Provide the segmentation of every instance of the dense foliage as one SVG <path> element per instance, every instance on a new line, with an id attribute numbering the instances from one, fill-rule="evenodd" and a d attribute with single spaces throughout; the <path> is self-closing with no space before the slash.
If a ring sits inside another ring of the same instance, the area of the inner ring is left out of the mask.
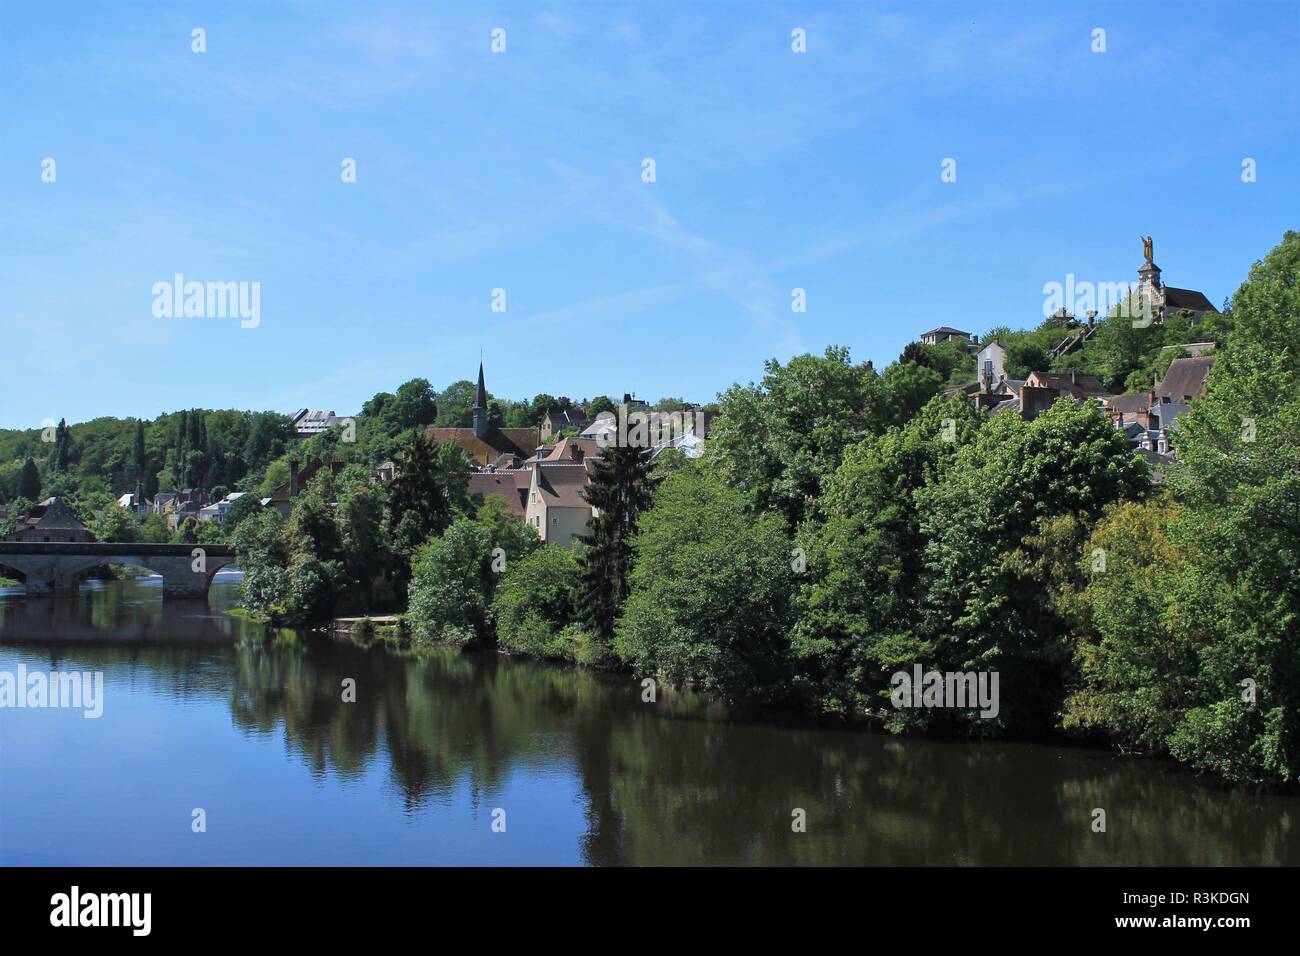
<path id="1" fill-rule="evenodd" d="M 654 482 L 649 473 L 648 450 L 634 445 L 611 446 L 593 463 L 591 479 L 584 492 L 586 499 L 593 509 L 589 535 L 582 536 L 582 609 L 584 622 L 603 638 L 611 638 L 615 620 L 628 593 L 631 562 L 631 540 L 641 513 L 649 506 Z"/>
<path id="2" fill-rule="evenodd" d="M 1300 347 L 1294 334 L 1300 315 L 1300 234 L 1292 232 L 1255 268 L 1233 299 L 1233 332 L 1219 351 L 1204 399 L 1195 403 L 1174 434 L 1179 463 L 1170 476 L 1171 496 L 1140 506 L 1116 507 L 1096 530 L 1088 547 L 1105 550 L 1107 573 L 1095 576 L 1084 593 L 1079 687 L 1065 710 L 1065 724 L 1099 730 L 1128 745 L 1166 752 L 1192 766 L 1242 780 L 1295 781 L 1300 775 Z"/>
<path id="3" fill-rule="evenodd" d="M 607 448 L 585 493 L 598 512 L 588 537 L 572 551 L 546 546 L 499 502 L 470 500 L 465 456 L 422 438 L 427 424 L 465 425 L 474 390 L 464 381 L 437 393 L 422 379 L 368 401 L 352 443 L 333 431 L 296 444 L 294 453 L 338 463 L 317 473 L 286 519 L 247 505 L 230 521 L 250 610 L 307 621 L 346 607 L 400 606 L 416 637 L 630 670 L 637 676 L 698 685 L 727 699 L 778 703 L 850 719 L 875 715 L 894 731 L 931 728 L 976 735 L 1074 734 L 1163 755 L 1234 780 L 1284 783 L 1300 777 L 1300 337 L 1300 234 L 1288 232 L 1234 294 L 1231 309 L 1195 323 L 1184 313 L 1149 326 L 1103 316 L 1078 350 L 1056 355 L 1061 340 L 1080 331 L 1057 315 L 1030 332 L 990 331 L 1008 348 L 1008 373 L 1076 369 L 1097 374 L 1111 388 L 1145 388 L 1192 341 L 1218 343 L 1206 391 L 1172 431 L 1177 457 L 1161 485 L 1097 406 L 1062 399 L 1030 422 L 1007 413 L 989 416 L 963 396 L 943 397 L 943 386 L 974 381 L 974 359 L 962 343 L 911 346 L 881 374 L 840 348 L 766 365 L 761 382 L 727 389 L 702 459 L 671 453 L 651 464 L 641 448 Z M 274 422 L 236 413 L 188 413 L 157 422 L 53 427 L 53 442 L 0 433 L 0 485 L 11 498 L 75 487 L 75 506 L 107 536 L 139 534 L 143 528 L 101 507 L 111 485 L 143 473 L 234 485 L 285 480 L 284 447 Z M 891 693 L 894 676 L 913 669 L 998 674 L 1002 701 L 995 715 L 961 707 L 901 708 Z M 539 395 L 532 403 L 493 402 L 497 423 L 531 422 L 568 400 Z M 376 483 L 373 467 L 388 458 L 398 462 L 398 480 Z"/>

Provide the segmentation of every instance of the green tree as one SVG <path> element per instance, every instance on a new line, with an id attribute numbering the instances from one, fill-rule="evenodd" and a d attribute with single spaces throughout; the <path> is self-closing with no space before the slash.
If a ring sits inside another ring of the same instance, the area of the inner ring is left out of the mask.
<path id="1" fill-rule="evenodd" d="M 895 427 L 905 425 L 929 400 L 940 392 L 944 379 L 938 371 L 913 362 L 890 365 L 881 376 L 877 409 L 880 422 L 884 427 Z"/>
<path id="2" fill-rule="evenodd" d="M 172 535 L 171 542 L 178 544 L 194 544 L 199 542 L 200 524 L 194 516 L 186 516 L 177 526 Z"/>
<path id="3" fill-rule="evenodd" d="M 25 460 L 19 475 L 16 494 L 32 501 L 40 500 L 41 480 L 39 472 L 33 458 L 29 456 Z"/>
<path id="4" fill-rule="evenodd" d="M 267 466 L 264 477 L 256 492 L 261 497 L 271 497 L 279 487 L 289 482 L 291 473 L 289 461 L 285 459 L 278 459 Z"/>
<path id="5" fill-rule="evenodd" d="M 470 427 L 472 423 L 472 412 L 476 399 L 477 387 L 475 383 L 467 380 L 461 380 L 451 384 L 436 397 L 436 426 L 441 427 Z"/>
<path id="6" fill-rule="evenodd" d="M 136 420 L 132 446 L 132 463 L 131 468 L 134 481 L 144 483 L 148 470 L 148 463 L 146 453 L 144 420 Z"/>
<path id="7" fill-rule="evenodd" d="M 998 670 L 1002 689 L 1018 688 L 1005 694 L 996 720 L 974 720 L 969 713 L 945 714 L 984 734 L 1010 727 L 1028 731 L 1048 726 L 1065 693 L 1070 654 L 1065 625 L 1055 613 L 1049 596 L 1025 574 L 1025 559 L 1014 557 L 1029 537 L 1043 534 L 1043 520 L 1074 514 L 1086 531 L 1111 502 L 1142 497 L 1150 484 L 1144 462 L 1130 451 L 1126 439 L 1096 407 L 1063 400 L 1029 423 L 1013 415 L 995 415 L 957 455 L 937 481 L 915 492 L 922 533 L 926 538 L 920 626 L 933 651 L 932 664 L 940 671 Z M 929 709 L 908 716 L 931 720 L 941 715 Z"/>
<path id="8" fill-rule="evenodd" d="M 170 541 L 171 535 L 166 519 L 163 515 L 151 512 L 143 517 L 140 522 L 139 540 L 143 542 L 166 543 Z"/>
<path id="9" fill-rule="evenodd" d="M 262 615 L 273 615 L 282 608 L 286 592 L 285 572 L 290 560 L 290 551 L 284 535 L 285 521 L 275 509 L 268 508 L 240 522 L 233 535 L 238 565 L 242 572 L 241 603 L 246 609 Z"/>
<path id="10" fill-rule="evenodd" d="M 1186 569 L 1187 555 L 1170 539 L 1170 525 L 1180 517 L 1182 509 L 1163 497 L 1144 502 L 1124 502 L 1111 507 L 1097 525 L 1080 560 L 1089 560 L 1094 551 L 1102 560 L 1086 585 L 1074 649 L 1080 684 L 1069 696 L 1062 711 L 1062 726 L 1067 730 L 1079 729 L 1103 733 L 1124 746 L 1167 752 L 1168 742 L 1194 690 L 1197 650 L 1195 637 L 1183 629 L 1176 613 L 1177 582 Z"/>
<path id="11" fill-rule="evenodd" d="M 494 549 L 500 548 L 506 561 L 513 562 L 520 560 L 541 547 L 542 543 L 536 528 L 522 521 L 510 512 L 504 501 L 498 497 L 491 496 L 479 504 L 474 514 L 475 520 L 489 529 Z"/>
<path id="12" fill-rule="evenodd" d="M 440 534 L 449 527 L 456 514 L 468 510 L 468 458 L 455 446 L 448 443 L 436 444 L 417 434 L 404 447 L 397 460 L 397 474 L 390 486 L 388 506 L 390 532 L 397 555 L 408 555 L 431 536 Z"/>
<path id="13" fill-rule="evenodd" d="M 846 447 L 869 433 L 883 431 L 881 423 L 872 421 L 870 407 L 878 376 L 866 365 L 851 365 L 847 348 L 831 347 L 822 358 L 801 354 L 784 366 L 772 359 L 765 364 L 765 375 L 760 385 L 734 386 L 722 395 L 722 414 L 710 433 L 710 448 L 737 486 L 746 489 L 758 511 L 780 510 L 792 528 L 802 519 L 810 502 L 819 494 L 821 479 L 835 470 Z"/>
<path id="14" fill-rule="evenodd" d="M 1023 337 L 1018 337 L 1007 345 L 1004 369 L 1009 378 L 1024 380 L 1033 371 L 1045 372 L 1049 364 L 1047 350 L 1039 343 L 1027 340 Z"/>
<path id="15" fill-rule="evenodd" d="M 70 468 L 72 455 L 72 440 L 70 430 L 65 419 L 61 418 L 56 428 L 54 444 L 51 459 L 51 469 L 56 476 L 68 473 Z"/>
<path id="16" fill-rule="evenodd" d="M 787 632 L 792 621 L 793 557 L 783 518 L 775 513 L 753 515 L 743 492 L 722 473 L 699 460 L 667 477 L 656 493 L 654 505 L 643 515 L 634 541 L 635 561 L 630 575 L 631 591 L 615 630 L 614 652 L 640 675 L 656 675 L 673 682 L 696 681 L 705 689 L 730 699 L 778 700 L 788 696 L 791 686 Z"/>
<path id="17" fill-rule="evenodd" d="M 628 577 L 632 562 L 631 539 L 640 515 L 650 504 L 652 489 L 647 451 L 634 445 L 608 445 L 602 456 L 593 460 L 591 477 L 584 494 L 594 511 L 589 533 L 579 539 L 585 547 L 581 558 L 583 567 L 581 607 L 583 620 L 602 638 L 611 637 L 615 618 L 629 590 Z"/>
<path id="18" fill-rule="evenodd" d="M 914 495 L 941 477 L 959 449 L 973 441 L 984 417 L 966 398 L 934 399 L 903 428 L 867 438 L 847 449 L 838 470 L 825 482 L 814 519 L 801 527 L 797 542 L 805 554 L 799 620 L 791 641 L 798 668 L 814 694 L 816 706 L 826 712 L 851 715 L 879 707 L 888 694 L 890 674 L 928 657 L 933 649 L 917 628 L 925 543 Z"/>
<path id="19" fill-rule="evenodd" d="M 547 658 L 574 659 L 577 649 L 559 636 L 576 617 L 576 593 L 581 577 L 581 565 L 572 550 L 556 547 L 540 547 L 519 560 L 509 563 L 493 597 L 492 610 L 499 646 L 513 653 Z"/>
<path id="20" fill-rule="evenodd" d="M 226 513 L 223 523 L 223 529 L 228 536 L 232 534 L 239 524 L 248 517 L 259 512 L 262 506 L 256 493 L 245 493 L 233 501 Z"/>
<path id="21" fill-rule="evenodd" d="M 929 345 L 914 341 L 907 345 L 896 364 L 903 365 L 911 362 L 939 373 L 941 382 L 953 383 L 954 378 L 963 381 L 973 379 L 974 359 L 963 342 L 955 340 L 950 340 L 945 342 Z"/>
<path id="22" fill-rule="evenodd" d="M 400 385 L 393 400 L 389 407 L 393 421 L 401 429 L 417 428 L 433 425 L 437 419 L 438 411 L 438 399 L 431 385 L 426 379 L 417 378 Z"/>
<path id="23" fill-rule="evenodd" d="M 97 541 L 129 543 L 139 540 L 137 523 L 134 517 L 128 510 L 114 503 L 97 512 L 91 526 L 93 533 Z"/>
<path id="24" fill-rule="evenodd" d="M 0 521 L 0 538 L 4 538 L 13 533 L 18 519 L 29 514 L 35 503 L 28 498 L 19 495 L 10 505 L 8 516 Z"/>
<path id="25" fill-rule="evenodd" d="M 1129 376 L 1144 365 L 1146 356 L 1161 344 L 1163 334 L 1160 326 L 1153 322 L 1145 322 L 1138 308 L 1125 304 L 1117 308 L 1100 326 L 1094 336 L 1096 344 L 1095 350 L 1100 362 L 1099 372 L 1108 386 L 1119 389 L 1123 387 Z M 1142 387 L 1149 387 L 1149 381 Z"/>
<path id="26" fill-rule="evenodd" d="M 413 561 L 407 618 L 414 632 L 423 639 L 446 643 L 490 642 L 492 636 L 491 605 L 496 576 L 492 569 L 492 536 L 489 528 L 469 518 L 459 518 L 442 535 L 432 538 L 418 549 Z"/>
<path id="27" fill-rule="evenodd" d="M 1207 392 L 1180 420 L 1173 438 L 1179 461 L 1168 480 L 1187 510 L 1170 529 L 1170 536 L 1189 555 L 1186 572 L 1178 580 L 1179 625 L 1196 645 L 1194 688 L 1180 698 L 1177 726 L 1168 734 L 1168 750 L 1180 761 L 1239 780 L 1295 780 L 1300 773 L 1300 659 L 1295 638 L 1300 617 L 1300 395 L 1300 345 L 1294 333 L 1300 317 L 1300 233 L 1290 232 L 1252 271 L 1232 299 L 1233 334 L 1218 354 L 1207 382 Z M 1254 681 L 1255 700 L 1244 700 L 1243 681 Z"/>

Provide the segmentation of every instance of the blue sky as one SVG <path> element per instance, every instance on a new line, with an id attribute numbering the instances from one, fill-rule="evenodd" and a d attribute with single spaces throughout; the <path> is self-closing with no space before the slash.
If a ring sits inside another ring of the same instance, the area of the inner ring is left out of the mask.
<path id="1" fill-rule="evenodd" d="M 36 427 L 46 417 L 145 416 L 188 406 L 355 411 L 372 394 L 421 375 L 438 387 L 474 374 L 482 350 L 492 393 L 712 397 L 733 382 L 759 378 L 763 360 L 843 344 L 882 367 L 918 332 L 943 323 L 978 333 L 994 325 L 1035 326 L 1048 282 L 1133 280 L 1148 233 L 1168 284 L 1199 289 L 1219 304 L 1288 228 L 1300 228 L 1300 3 L 797 3 L 505 3 L 79 2 L 0 0 L 0 328 L 8 353 L 0 379 L 0 427 Z M 154 317 L 152 286 L 178 273 L 190 280 L 261 283 L 261 325 L 246 329 L 235 319 Z M 357 183 L 340 181 L 343 158 L 357 160 Z M 190 52 L 193 28 L 206 30 L 207 53 Z M 793 28 L 807 30 L 807 53 L 791 52 Z M 806 289 L 807 312 L 791 313 L 793 288 Z M 957 160 L 957 182 L 940 182 L 941 162 Z M 506 289 L 506 313 L 490 311 L 492 289 Z M 1106 53 L 1091 52 L 1093 28 L 1106 29 Z M 506 52 L 490 51 L 493 28 L 506 29 Z M 1257 182 L 1240 181 L 1245 157 L 1257 161 Z M 641 182 L 643 158 L 655 159 L 657 182 Z M 44 158 L 56 159 L 56 182 L 41 182 Z"/>

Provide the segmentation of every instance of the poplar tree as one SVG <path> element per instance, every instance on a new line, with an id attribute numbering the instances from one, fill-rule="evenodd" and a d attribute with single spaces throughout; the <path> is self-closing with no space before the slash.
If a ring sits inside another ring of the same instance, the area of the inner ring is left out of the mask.
<path id="1" fill-rule="evenodd" d="M 28 456 L 20 471 L 17 487 L 17 495 L 35 502 L 40 499 L 41 481 L 38 469 L 33 459 Z"/>
<path id="2" fill-rule="evenodd" d="M 71 453 L 71 439 L 70 432 L 65 419 L 61 419 L 56 428 L 52 467 L 55 474 L 65 474 L 69 469 Z"/>
<path id="3" fill-rule="evenodd" d="M 646 449 L 633 445 L 611 446 L 605 448 L 603 457 L 592 459 L 593 475 L 583 494 L 594 510 L 590 533 L 579 538 L 586 548 L 582 555 L 582 580 L 580 604 L 583 619 L 606 639 L 613 636 L 614 623 L 629 591 L 628 578 L 632 563 L 631 538 L 641 513 L 650 507 L 652 495 L 652 480 L 649 475 L 649 457 Z"/>
<path id="4" fill-rule="evenodd" d="M 146 470 L 144 422 L 137 419 L 133 443 L 132 464 L 135 481 L 144 482 Z"/>

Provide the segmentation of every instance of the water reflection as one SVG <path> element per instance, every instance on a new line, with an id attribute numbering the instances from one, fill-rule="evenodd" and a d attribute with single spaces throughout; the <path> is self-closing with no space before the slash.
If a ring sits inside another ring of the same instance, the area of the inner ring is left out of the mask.
<path id="1" fill-rule="evenodd" d="M 1299 864 L 1294 799 L 1212 786 L 1162 764 L 1040 745 L 943 742 L 736 720 L 692 695 L 665 693 L 655 705 L 641 703 L 639 685 L 630 679 L 441 649 L 416 653 L 379 642 L 367 646 L 292 632 L 274 634 L 218 611 L 231 595 L 218 587 L 212 610 L 161 602 L 143 586 L 109 584 L 58 605 L 0 598 L 0 667 L 35 656 L 130 679 L 130 692 L 165 735 L 186 735 L 204 706 L 224 708 L 243 745 L 223 751 L 223 760 L 255 764 L 259 786 L 296 793 L 281 776 L 309 774 L 318 790 L 361 788 L 378 773 L 385 779 L 347 819 L 326 818 L 324 824 L 365 838 L 350 863 L 396 862 L 395 820 L 437 828 L 443 851 L 479 811 L 505 799 L 553 832 L 551 842 L 535 845 L 523 840 L 457 844 L 455 862 L 634 864 Z M 301 849 L 275 846 L 277 813 L 290 820 L 301 807 L 301 796 L 258 805 L 271 821 L 247 828 L 260 842 L 231 850 L 236 862 L 274 862 Z M 258 742 L 282 750 L 274 770 L 261 769 Z M 1108 833 L 1091 832 L 1094 807 L 1107 808 Z M 807 810 L 807 833 L 790 831 L 795 807 Z M 343 678 L 356 680 L 356 703 L 342 701 Z M 3 797 L 23 796 L 25 783 L 6 780 Z M 55 736 L 80 729 L 70 722 L 45 729 Z M 431 851 L 409 862 L 447 862 Z M 129 816 L 130 805 L 108 809 Z"/>

